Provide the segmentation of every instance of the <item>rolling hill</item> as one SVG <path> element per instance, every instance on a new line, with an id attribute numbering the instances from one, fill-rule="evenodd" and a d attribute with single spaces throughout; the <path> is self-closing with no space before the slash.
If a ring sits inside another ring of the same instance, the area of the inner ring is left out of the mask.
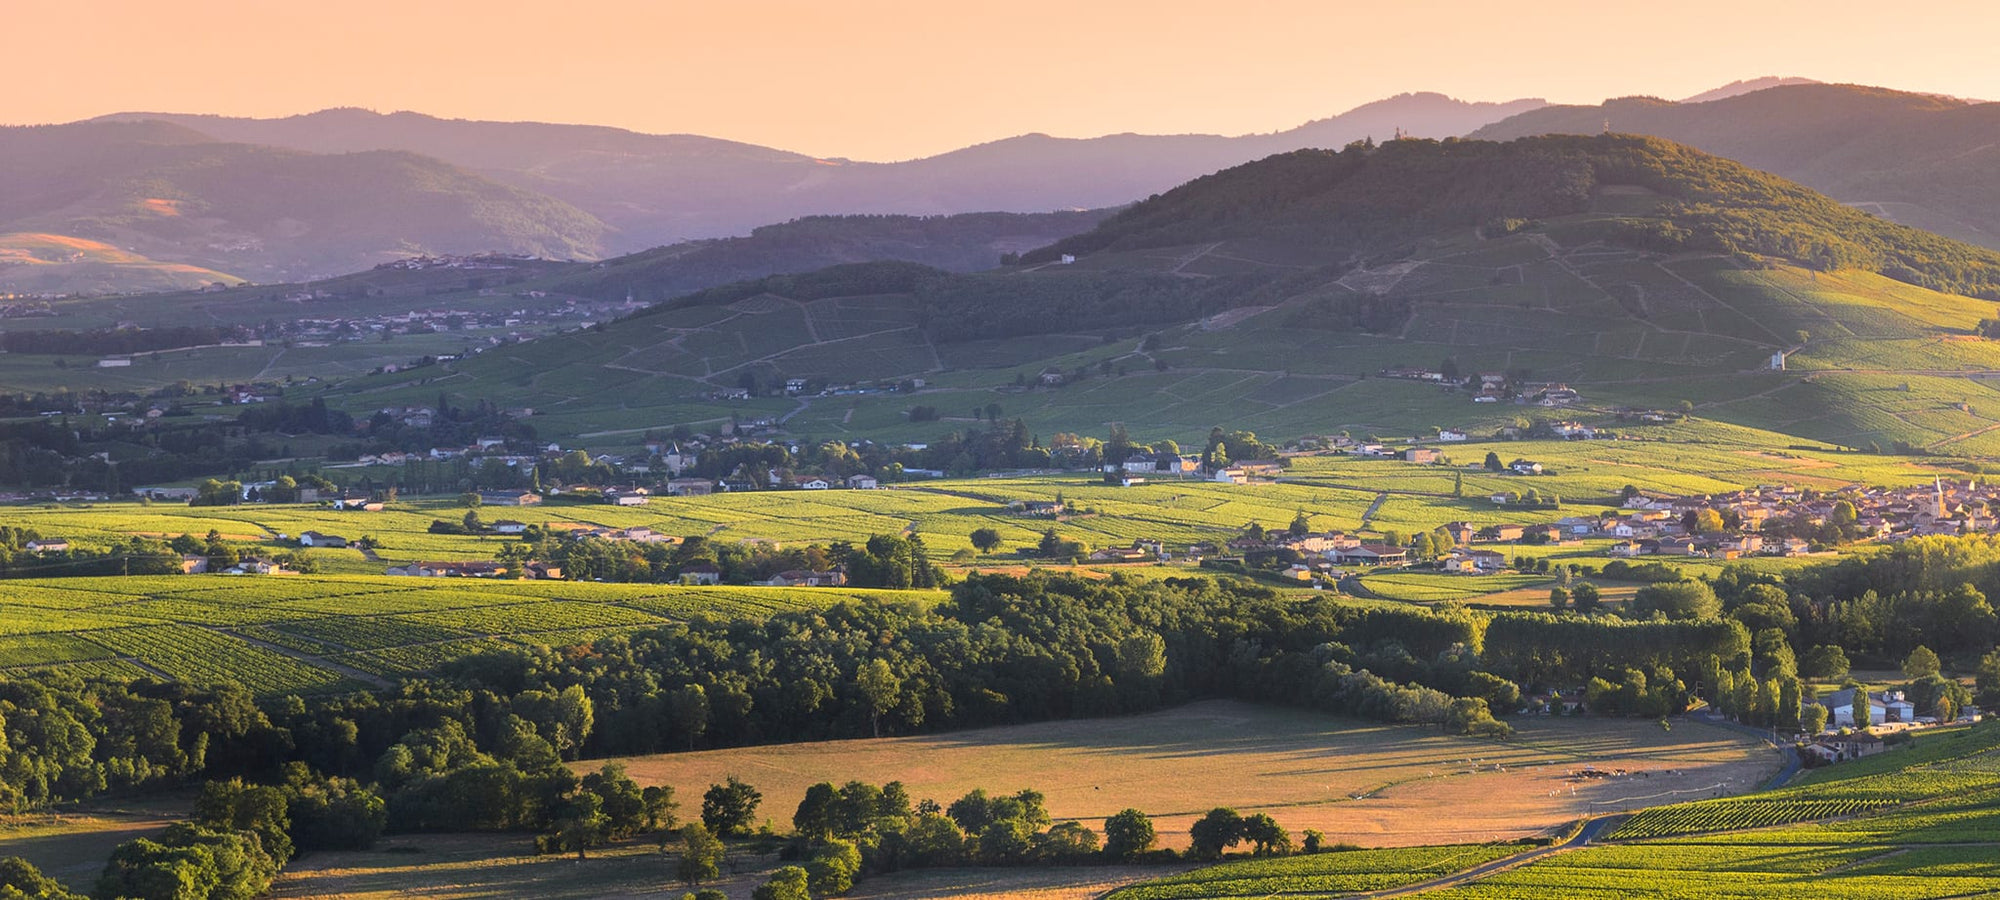
<path id="1" fill-rule="evenodd" d="M 1689 145 L 1801 183 L 1834 198 L 1911 225 L 1987 246 L 2000 246 L 2000 184 L 1991 176 L 2000 166 L 2000 105 L 1869 87 L 1807 83 L 1783 85 L 1699 103 L 1703 94 L 1681 103 L 1641 97 L 1611 100 L 1599 106 L 1550 106 L 1517 115 L 1472 132 L 1474 138 L 1501 140 L 1552 133 L 1591 134 L 1608 131 L 1654 135 Z"/>
<path id="2" fill-rule="evenodd" d="M 92 122 L 58 126 L 0 128 L 0 233 L 52 235 L 51 239 L 109 246 L 128 256 L 120 264 L 137 267 L 140 259 L 158 262 L 157 271 L 131 279 L 104 278 L 108 289 L 158 288 L 160 272 L 190 266 L 258 281 L 298 280 L 348 272 L 412 254 L 496 251 L 562 258 L 596 258 L 606 226 L 564 202 L 498 183 L 455 166 L 405 151 L 372 151 L 331 155 L 220 141 L 181 126 L 159 122 Z M 0 288 L 74 290 L 113 272 L 84 272 L 77 280 L 61 280 L 42 265 L 0 266 Z"/>
<path id="3" fill-rule="evenodd" d="M 1144 202 L 1001 271 L 958 275 L 908 263 L 851 265 L 706 290 L 587 331 L 507 347 L 417 373 L 359 379 L 335 389 L 330 399 L 355 409 L 428 403 L 443 389 L 465 400 L 534 407 L 539 432 L 596 446 L 633 445 L 648 428 L 762 418 L 794 436 L 926 440 L 999 414 L 1023 417 L 1036 433 L 1099 432 L 1115 421 L 1151 436 L 1197 439 L 1217 424 L 1283 436 L 1341 431 L 1411 434 L 1436 426 L 1490 428 L 1524 416 L 1546 418 L 1690 404 L 1704 417 L 1854 447 L 1907 445 L 1954 453 L 2000 451 L 2000 403 L 1989 402 L 1988 376 L 2000 373 L 2000 345 L 1971 336 L 2000 284 L 2000 254 L 1880 220 L 1791 183 L 1665 140 L 1611 135 L 1483 141 L 1402 141 L 1345 150 L 1292 152 L 1220 172 Z M 1435 366 L 1449 357 L 1464 371 L 1506 372 L 1517 382 L 1564 382 L 1583 395 L 1569 411 L 1473 402 L 1419 382 L 1376 377 L 1386 367 Z M 857 388 L 828 396 L 782 396 L 786 377 Z M 944 421 L 911 421 L 913 406 L 935 408 Z M 1770 370 L 1773 354 L 1786 354 L 1786 371 Z M 739 387 L 762 396 L 726 400 Z"/>
<path id="4" fill-rule="evenodd" d="M 276 120 L 161 113 L 121 113 L 109 121 L 167 121 L 222 139 L 322 153 L 397 150 L 423 154 L 584 209 L 616 230 L 605 237 L 612 252 L 628 252 L 675 242 L 742 234 L 758 226 L 805 216 L 872 213 L 926 216 L 981 211 L 1041 212 L 1054 209 L 1111 207 L 1131 202 L 1207 172 L 1291 149 L 1340 146 L 1368 137 L 1387 138 L 1397 130 L 1423 137 L 1452 137 L 1543 104 L 1541 100 L 1472 104 L 1429 92 L 1392 97 L 1286 131 L 1246 136 L 1124 134 L 1077 140 L 1032 133 L 921 159 L 881 164 L 820 157 L 693 135 L 651 135 L 607 127 L 452 120 L 405 112 L 386 114 L 340 108 Z"/>

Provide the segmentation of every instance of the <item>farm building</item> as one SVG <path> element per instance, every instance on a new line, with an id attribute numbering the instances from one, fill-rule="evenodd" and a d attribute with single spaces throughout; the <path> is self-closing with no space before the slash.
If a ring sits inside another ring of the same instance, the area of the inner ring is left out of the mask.
<path id="1" fill-rule="evenodd" d="M 504 490 L 502 491 L 480 491 L 479 495 L 482 505 L 499 506 L 523 506 L 536 505 L 542 502 L 542 496 L 531 491 L 517 490 Z"/>

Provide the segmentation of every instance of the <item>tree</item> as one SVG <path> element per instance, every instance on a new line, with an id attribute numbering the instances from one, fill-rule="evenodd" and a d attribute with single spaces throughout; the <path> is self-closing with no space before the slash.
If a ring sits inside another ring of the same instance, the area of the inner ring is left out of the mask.
<path id="1" fill-rule="evenodd" d="M 676 871 L 680 880 L 690 886 L 720 877 L 720 864 L 726 853 L 726 846 L 701 823 L 690 823 L 679 830 L 682 848 Z"/>
<path id="2" fill-rule="evenodd" d="M 822 841 L 833 835 L 835 828 L 835 806 L 839 799 L 837 788 L 829 782 L 820 782 L 809 787 L 793 816 L 793 828 L 798 835 L 812 841 Z"/>
<path id="3" fill-rule="evenodd" d="M 1104 820 L 1103 854 L 1113 860 L 1127 861 L 1135 859 L 1154 848 L 1157 838 L 1155 828 L 1150 818 L 1136 809 L 1128 808 Z"/>
<path id="4" fill-rule="evenodd" d="M 1803 676 L 1810 678 L 1833 680 L 1842 679 L 1847 675 L 1851 667 L 1850 661 L 1840 646 L 1827 644 L 1811 647 L 1800 660 L 1800 671 Z"/>
<path id="5" fill-rule="evenodd" d="M 862 665 L 857 672 L 856 683 L 867 705 L 874 737 L 880 738 L 880 716 L 894 708 L 899 702 L 902 684 L 885 659 L 875 658 Z"/>
<path id="6" fill-rule="evenodd" d="M 1290 834 L 1269 815 L 1260 813 L 1244 819 L 1242 825 L 1242 836 L 1253 844 L 1253 854 L 1257 856 L 1276 856 L 1289 855 L 1294 849 Z"/>
<path id="7" fill-rule="evenodd" d="M 1802 706 L 1800 714 L 1800 730 L 1807 734 L 1817 734 L 1824 731 L 1829 714 L 1828 708 L 1817 703 L 1807 703 Z"/>
<path id="8" fill-rule="evenodd" d="M 1975 671 L 1975 690 L 1974 701 L 1983 708 L 1992 709 L 2000 706 L 2000 648 L 1987 653 L 1981 658 Z"/>
<path id="9" fill-rule="evenodd" d="M 1218 807 L 1212 810 L 1190 826 L 1190 853 L 1199 859 L 1208 860 L 1219 859 L 1228 849 L 1237 845 L 1244 839 L 1244 820 L 1234 809 Z"/>
<path id="10" fill-rule="evenodd" d="M 808 887 L 812 894 L 821 897 L 842 896 L 850 891 L 861 869 L 862 859 L 856 843 L 835 837 L 826 841 L 807 863 Z"/>
<path id="11" fill-rule="evenodd" d="M 1489 471 L 1496 472 L 1502 471 L 1505 467 L 1500 457 L 1496 451 L 1489 451 L 1486 455 L 1484 462 L 1484 468 Z"/>
<path id="12" fill-rule="evenodd" d="M 1646 585 L 1635 593 L 1631 605 L 1633 614 L 1643 617 L 1659 611 L 1670 619 L 1711 619 L 1720 613 L 1721 603 L 1707 582 L 1691 579 L 1681 581 Z"/>
<path id="13" fill-rule="evenodd" d="M 706 732 L 710 711 L 710 705 L 704 689 L 700 684 L 687 684 L 673 692 L 668 699 L 672 718 L 677 729 L 687 736 L 688 749 L 693 751 L 696 741 Z"/>
<path id="14" fill-rule="evenodd" d="M 18 900 L 88 900 L 82 895 L 72 893 L 59 882 L 44 875 L 33 865 L 20 856 L 0 858 L 0 897 L 14 898 Z"/>
<path id="15" fill-rule="evenodd" d="M 1725 525 L 1720 512 L 1711 508 L 1703 508 L 1692 513 L 1692 530 L 1698 534 L 1716 534 L 1724 530 Z"/>
<path id="16" fill-rule="evenodd" d="M 1293 537 L 1304 537 L 1312 531 L 1309 518 L 1303 509 L 1299 509 L 1289 525 L 1288 532 Z"/>
<path id="17" fill-rule="evenodd" d="M 1571 601 L 1571 592 L 1563 587 L 1557 586 L 1550 589 L 1549 601 L 1552 608 L 1560 611 L 1568 608 Z"/>
<path id="18" fill-rule="evenodd" d="M 812 900 L 807 870 L 798 866 L 788 865 L 775 870 L 769 880 L 755 889 L 752 895 L 753 900 Z"/>
<path id="19" fill-rule="evenodd" d="M 587 849 L 605 844 L 609 839 L 610 819 L 603 811 L 601 798 L 592 793 L 582 792 L 565 801 L 563 814 L 553 823 L 553 839 L 550 843 L 550 849 L 560 852 L 575 851 L 579 860 L 585 859 Z"/>
<path id="20" fill-rule="evenodd" d="M 970 542 L 982 553 L 990 553 L 1002 543 L 1002 537 L 995 529 L 988 527 L 983 527 L 974 530 L 970 535 Z"/>
<path id="21" fill-rule="evenodd" d="M 1939 674 L 1941 666 L 1938 656 L 1927 647 L 1919 645 L 1902 662 L 1902 671 L 1906 678 L 1914 680 Z"/>
<path id="22" fill-rule="evenodd" d="M 1597 609 L 1600 604 L 1600 593 L 1598 588 L 1588 581 L 1577 583 L 1571 593 L 1572 604 L 1577 612 L 1588 613 Z"/>
<path id="23" fill-rule="evenodd" d="M 732 774 L 724 784 L 712 785 L 703 796 L 702 821 L 717 836 L 748 835 L 751 831 L 757 808 L 761 802 L 761 793 Z"/>

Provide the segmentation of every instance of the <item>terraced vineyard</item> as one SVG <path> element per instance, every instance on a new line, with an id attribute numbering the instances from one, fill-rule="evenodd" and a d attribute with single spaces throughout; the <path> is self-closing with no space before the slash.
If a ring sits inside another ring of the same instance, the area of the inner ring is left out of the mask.
<path id="1" fill-rule="evenodd" d="M 319 693 L 365 686 L 370 681 L 421 672 L 468 652 L 503 646 L 572 644 L 697 616 L 762 617 L 779 611 L 816 608 L 863 595 L 931 603 L 934 592 L 517 582 L 340 576 L 285 577 L 164 576 L 7 582 L 0 586 L 0 674 L 52 669 L 79 674 L 150 675 L 194 682 L 239 681 L 262 695 Z"/>

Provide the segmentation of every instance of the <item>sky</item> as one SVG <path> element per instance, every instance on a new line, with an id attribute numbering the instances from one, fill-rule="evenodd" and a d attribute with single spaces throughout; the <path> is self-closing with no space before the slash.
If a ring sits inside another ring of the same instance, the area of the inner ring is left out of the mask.
<path id="1" fill-rule="evenodd" d="M 134 110 L 274 117 L 345 105 L 462 118 L 604 124 L 651 132 L 707 134 L 826 157 L 897 161 L 1033 131 L 1077 138 L 1120 132 L 1237 134 L 1281 130 L 1398 93 L 1432 90 L 1469 100 L 1544 99 L 1581 104 L 1638 93 L 1679 99 L 1739 79 L 1775 74 L 2000 100 L 2000 65 L 1993 64 L 2000 6 L 1992 0 L 1928 0 L 1911 5 L 1822 0 L 1588 0 L 1501 4 L 1483 0 L 1350 0 L 899 2 L 799 2 L 644 0 L 330 0 L 321 3 L 254 0 L 7 0 L 3 17 L 14 87 L 0 93 L 0 124 L 42 124 Z"/>

